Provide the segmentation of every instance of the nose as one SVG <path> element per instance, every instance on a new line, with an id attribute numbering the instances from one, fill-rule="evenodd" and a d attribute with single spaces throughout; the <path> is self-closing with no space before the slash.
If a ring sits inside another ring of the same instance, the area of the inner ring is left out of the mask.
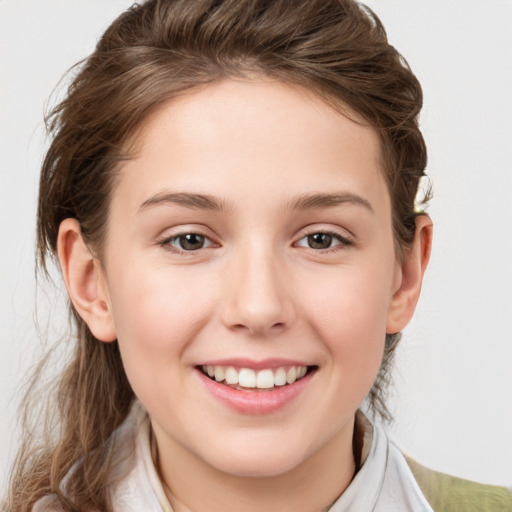
<path id="1" fill-rule="evenodd" d="M 237 255 L 236 261 L 231 264 L 226 276 L 227 280 L 226 285 L 227 295 L 221 314 L 223 323 L 229 328 L 244 331 L 253 336 L 265 336 L 285 330 L 290 326 L 295 317 L 288 273 L 285 270 L 283 263 L 272 253 L 259 248 Z"/>

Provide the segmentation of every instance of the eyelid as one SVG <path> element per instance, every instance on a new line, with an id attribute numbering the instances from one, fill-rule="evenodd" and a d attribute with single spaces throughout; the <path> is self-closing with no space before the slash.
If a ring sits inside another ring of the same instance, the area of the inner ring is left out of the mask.
<path id="1" fill-rule="evenodd" d="M 324 253 L 337 251 L 349 247 L 354 246 L 355 242 L 352 234 L 342 234 L 339 230 L 332 228 L 309 226 L 301 231 L 293 245 L 297 247 L 303 247 L 317 253 Z M 335 246 L 324 249 L 316 249 L 305 246 L 296 245 L 301 241 L 314 234 L 323 234 L 331 236 L 339 242 Z"/>
<path id="2" fill-rule="evenodd" d="M 169 229 L 166 234 L 159 237 L 156 241 L 157 245 L 174 253 L 181 254 L 192 255 L 199 252 L 204 249 L 209 249 L 213 247 L 220 247 L 221 244 L 215 241 L 215 236 L 212 236 L 211 231 L 199 226 L 189 225 L 191 226 L 181 226 L 174 228 L 173 232 L 169 234 Z M 184 250 L 170 244 L 181 237 L 190 234 L 194 234 L 199 235 L 209 242 L 208 246 L 195 250 Z"/>

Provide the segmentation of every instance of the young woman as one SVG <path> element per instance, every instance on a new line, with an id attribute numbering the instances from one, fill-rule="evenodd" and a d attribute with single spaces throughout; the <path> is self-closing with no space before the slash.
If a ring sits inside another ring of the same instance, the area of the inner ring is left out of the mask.
<path id="1" fill-rule="evenodd" d="M 415 208 L 415 198 L 426 163 L 426 149 L 416 121 L 422 102 L 420 85 L 397 51 L 388 44 L 383 27 L 372 12 L 351 1 L 147 1 L 123 14 L 111 25 L 77 75 L 65 100 L 54 110 L 50 122 L 53 139 L 42 169 L 38 220 L 39 254 L 43 265 L 56 253 L 70 298 L 77 338 L 75 355 L 61 378 L 55 409 L 47 411 L 58 433 L 20 452 L 7 510 L 57 510 L 292 511 L 438 510 L 438 501 L 454 511 L 453 496 L 459 493 L 458 506 L 508 510 L 511 503 L 504 490 L 471 486 L 429 473 L 403 456 L 380 429 L 358 410 L 366 396 L 373 412 L 387 417 L 384 394 L 387 374 L 399 334 L 413 315 L 431 246 L 432 224 L 428 216 Z"/>

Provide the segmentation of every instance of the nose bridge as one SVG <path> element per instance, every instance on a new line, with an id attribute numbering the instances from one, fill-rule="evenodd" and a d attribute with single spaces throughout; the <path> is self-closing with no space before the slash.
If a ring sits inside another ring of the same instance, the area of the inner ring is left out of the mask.
<path id="1" fill-rule="evenodd" d="M 279 254 L 272 247 L 270 243 L 259 243 L 253 241 L 239 248 L 232 264 L 231 273 L 232 282 L 230 288 L 230 296 L 227 301 L 224 314 L 224 321 L 231 328 L 242 328 L 247 330 L 252 334 L 267 334 L 270 330 L 283 329 L 291 322 L 293 315 L 293 309 L 282 261 Z"/>

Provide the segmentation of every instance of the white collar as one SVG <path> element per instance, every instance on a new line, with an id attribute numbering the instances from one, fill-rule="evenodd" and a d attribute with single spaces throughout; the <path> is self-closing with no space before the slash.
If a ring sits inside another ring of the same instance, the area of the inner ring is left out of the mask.
<path id="1" fill-rule="evenodd" d="M 373 435 L 371 435 L 372 426 L 368 427 L 364 433 L 369 449 L 364 463 L 344 492 L 330 508 L 328 512 L 386 512 L 398 510 L 402 512 L 433 512 L 418 486 L 404 457 L 398 449 L 387 437 L 383 429 L 373 424 Z M 116 488 L 113 501 L 116 512 L 172 512 L 171 506 L 167 498 L 152 460 L 150 442 L 150 425 L 148 416 L 140 403 L 136 403 L 126 422 L 120 427 L 118 441 L 132 452 L 135 458 L 132 469 Z"/>
<path id="2" fill-rule="evenodd" d="M 373 434 L 366 459 L 352 481 L 342 494 L 329 510 L 329 512 L 388 512 L 392 511 L 409 512 L 434 512 L 431 508 L 421 491 L 403 455 L 394 444 L 390 441 L 382 428 L 377 425 L 373 425 Z"/>

